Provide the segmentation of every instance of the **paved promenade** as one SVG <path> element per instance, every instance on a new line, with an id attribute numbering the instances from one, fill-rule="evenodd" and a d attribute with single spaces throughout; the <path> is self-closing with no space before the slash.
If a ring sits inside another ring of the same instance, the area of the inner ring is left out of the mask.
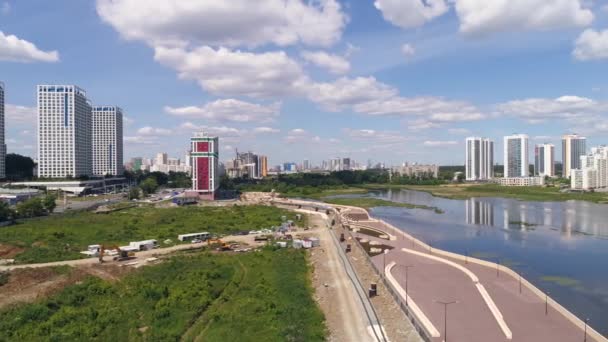
<path id="1" fill-rule="evenodd" d="M 534 292 L 533 286 L 527 286 L 524 278 L 521 294 L 519 290 L 519 278 L 504 267 L 500 267 L 498 273 L 494 264 L 483 265 L 470 259 L 466 261 L 459 256 L 451 257 L 442 251 L 432 249 L 382 221 L 370 219 L 363 209 L 350 208 L 342 211 L 342 217 L 353 227 L 371 228 L 387 234 L 386 239 L 356 232 L 351 235 L 391 247 L 388 253 L 372 257 L 372 261 L 379 270 L 385 270 L 390 273 L 389 280 L 394 279 L 405 292 L 406 282 L 405 265 L 409 266 L 407 284 L 409 298 L 418 306 L 439 334 L 432 341 L 445 341 L 444 306 L 438 302 L 458 301 L 448 306 L 447 325 L 447 336 L 449 341 L 475 342 L 496 341 L 548 342 L 563 341 L 584 341 L 584 333 L 581 321 L 572 317 L 568 318 L 568 312 L 561 309 L 549 299 L 549 305 L 545 306 L 545 298 Z M 586 341 L 608 341 L 590 329 Z"/>

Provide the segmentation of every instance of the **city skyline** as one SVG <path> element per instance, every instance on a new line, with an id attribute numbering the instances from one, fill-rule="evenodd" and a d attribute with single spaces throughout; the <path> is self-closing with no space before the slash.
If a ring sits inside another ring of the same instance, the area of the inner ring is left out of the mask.
<path id="1" fill-rule="evenodd" d="M 238 149 L 264 151 L 270 166 L 284 161 L 309 159 L 314 164 L 337 155 L 359 160 L 369 159 L 395 165 L 404 160 L 450 165 L 462 165 L 464 137 L 478 135 L 497 141 L 513 132 L 527 132 L 531 146 L 546 142 L 558 146 L 561 134 L 575 132 L 587 137 L 589 146 L 600 145 L 608 128 L 603 122 L 608 105 L 608 82 L 605 77 L 607 40 L 608 14 L 597 2 L 569 1 L 573 6 L 560 6 L 550 1 L 505 4 L 514 15 L 505 19 L 494 15 L 476 23 L 472 18 L 484 7 L 444 4 L 439 11 L 407 1 L 391 6 L 382 0 L 363 2 L 329 1 L 314 5 L 298 2 L 274 12 L 270 0 L 267 15 L 228 29 L 220 22 L 207 20 L 210 1 L 197 1 L 187 14 L 190 21 L 181 22 L 183 8 L 176 6 L 168 13 L 166 22 L 142 22 L 129 14 L 132 5 L 151 18 L 161 17 L 150 1 L 106 1 L 65 5 L 35 0 L 29 2 L 5 1 L 0 28 L 0 73 L 5 84 L 6 120 L 8 151 L 36 157 L 38 152 L 34 140 L 36 108 L 35 84 L 53 83 L 76 84 L 94 94 L 97 103 L 120 103 L 125 112 L 125 160 L 163 147 L 169 154 L 182 155 L 186 149 L 182 139 L 171 139 L 203 130 L 220 137 L 223 152 Z M 304 32 L 283 13 L 305 12 L 305 18 L 325 23 L 311 32 Z M 72 41 L 39 26 L 62 28 L 67 22 L 79 27 Z M 237 1 L 224 9 L 222 15 L 238 18 L 248 14 L 247 6 Z M 547 17 L 534 22 L 530 8 L 545 7 Z M 89 53 L 101 50 L 113 52 L 108 57 Z M 413 16 L 402 17 L 396 14 L 408 9 Z M 502 150 L 496 149 L 495 160 L 503 160 Z"/>

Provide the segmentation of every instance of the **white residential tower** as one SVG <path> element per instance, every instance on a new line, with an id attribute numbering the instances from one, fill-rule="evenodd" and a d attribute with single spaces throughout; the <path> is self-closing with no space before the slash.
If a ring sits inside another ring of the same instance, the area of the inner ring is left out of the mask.
<path id="1" fill-rule="evenodd" d="M 466 180 L 470 181 L 489 180 L 494 177 L 494 171 L 493 167 L 494 163 L 494 142 L 488 138 L 474 137 L 468 137 L 466 140 L 465 165 L 466 171 Z"/>
<path id="2" fill-rule="evenodd" d="M 92 109 L 92 130 L 93 166 L 93 174 L 98 176 L 111 175 L 122 175 L 124 171 L 123 166 L 123 116 L 121 108 L 114 106 L 97 106 Z"/>
<path id="3" fill-rule="evenodd" d="M 555 162 L 554 158 L 555 152 L 555 146 L 552 144 L 539 144 L 535 146 L 534 154 L 535 152 L 535 166 L 534 171 L 537 176 L 545 177 L 546 176 L 551 177 L 555 177 Z"/>
<path id="4" fill-rule="evenodd" d="M 529 177 L 529 158 L 528 143 L 529 137 L 525 134 L 516 134 L 504 137 L 504 178 L 523 177 Z"/>
<path id="5" fill-rule="evenodd" d="M 579 136 L 576 134 L 570 134 L 562 136 L 562 176 L 566 178 L 571 176 L 570 174 L 572 169 L 581 169 L 580 157 L 586 155 L 586 138 Z"/>
<path id="6" fill-rule="evenodd" d="M 50 178 L 58 178 L 88 176 L 92 176 L 92 108 L 84 90 L 74 85 L 38 85 L 37 95 L 38 111 L 38 148 L 39 158 L 38 171 L 39 177 Z"/>

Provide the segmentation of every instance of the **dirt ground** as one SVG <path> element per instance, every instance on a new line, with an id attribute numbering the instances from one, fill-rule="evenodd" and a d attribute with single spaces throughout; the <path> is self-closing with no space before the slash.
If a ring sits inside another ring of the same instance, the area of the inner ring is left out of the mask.
<path id="1" fill-rule="evenodd" d="M 366 320 L 363 308 L 358 299 L 355 291 L 341 263 L 336 249 L 326 228 L 316 228 L 310 234 L 315 234 L 320 238 L 321 246 L 310 250 L 310 261 L 312 265 L 312 285 L 315 291 L 314 297 L 324 314 L 328 331 L 328 341 L 334 342 L 367 341 L 373 341 L 367 329 L 370 322 Z M 324 227 L 324 223 L 318 216 L 308 215 L 312 226 Z"/>
<path id="2" fill-rule="evenodd" d="M 0 244 L 0 259 L 10 259 L 17 255 L 18 254 L 24 251 L 24 249 L 19 247 L 12 246 L 10 245 Z"/>
<path id="3" fill-rule="evenodd" d="M 380 321 L 386 332 L 390 341 L 398 341 L 417 342 L 422 340 L 397 303 L 387 290 L 380 278 L 373 270 L 372 267 L 366 259 L 364 253 L 366 252 L 355 243 L 351 241 L 352 251 L 348 256 L 357 274 L 365 286 L 372 283 L 377 283 L 378 295 L 372 298 L 372 303 L 376 311 Z M 336 234 L 344 233 L 347 238 L 350 235 L 340 227 L 335 226 Z"/>
<path id="4" fill-rule="evenodd" d="M 116 265 L 108 265 L 94 264 L 83 266 L 73 267 L 67 266 L 63 267 L 23 268 L 10 271 L 8 278 L 8 282 L 0 287 L 0 309 L 18 303 L 26 303 L 50 296 L 62 290 L 67 286 L 78 283 L 88 276 L 93 276 L 110 281 L 117 281 L 131 270 L 126 267 L 120 267 Z"/>

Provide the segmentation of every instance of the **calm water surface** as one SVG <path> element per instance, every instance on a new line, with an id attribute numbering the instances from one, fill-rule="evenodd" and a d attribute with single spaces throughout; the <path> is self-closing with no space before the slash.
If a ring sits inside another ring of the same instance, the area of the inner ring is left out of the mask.
<path id="1" fill-rule="evenodd" d="M 428 193 L 406 190 L 371 191 L 367 196 L 388 199 L 393 201 L 434 206 L 443 210 L 444 214 L 438 214 L 431 210 L 388 207 L 378 207 L 371 210 L 372 216 L 387 221 L 435 247 L 500 263 L 522 272 L 524 276 L 542 290 L 549 291 L 550 295 L 582 319 L 589 317 L 592 326 L 603 334 L 608 336 L 608 206 L 579 201 L 557 202 L 530 202 L 499 198 L 474 198 L 466 200 L 453 200 L 434 197 Z M 343 197 L 359 197 L 352 195 Z"/>

